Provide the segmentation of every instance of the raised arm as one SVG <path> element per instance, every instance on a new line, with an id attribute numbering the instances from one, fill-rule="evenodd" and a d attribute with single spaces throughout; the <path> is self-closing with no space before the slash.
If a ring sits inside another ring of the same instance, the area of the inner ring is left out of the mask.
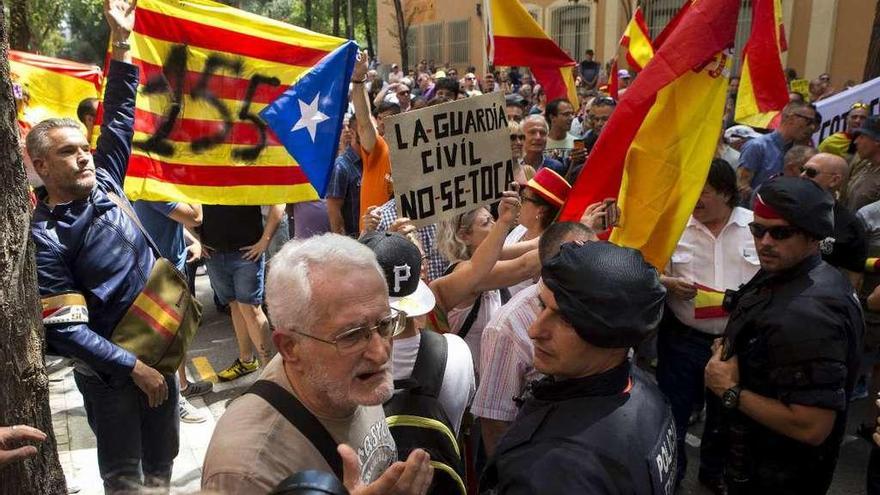
<path id="1" fill-rule="evenodd" d="M 377 131 L 372 119 L 368 98 L 365 85 L 369 61 L 369 57 L 365 50 L 358 53 L 356 62 L 352 74 L 352 85 L 351 98 L 355 113 L 357 125 L 357 131 L 361 146 L 367 154 L 371 154 L 376 143 Z"/>

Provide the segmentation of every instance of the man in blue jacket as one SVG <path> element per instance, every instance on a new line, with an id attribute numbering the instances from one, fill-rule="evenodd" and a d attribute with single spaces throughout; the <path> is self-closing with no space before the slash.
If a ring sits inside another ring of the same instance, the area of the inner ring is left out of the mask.
<path id="1" fill-rule="evenodd" d="M 178 448 L 177 386 L 173 375 L 163 375 L 111 341 L 111 333 L 145 285 L 155 260 L 147 240 L 129 216 L 107 196 L 112 193 L 126 201 L 122 187 L 131 151 L 138 71 L 131 63 L 128 40 L 134 21 L 134 5 L 125 0 L 105 1 L 105 13 L 111 32 L 112 54 L 105 95 L 103 124 L 94 157 L 78 123 L 69 119 L 49 119 L 34 126 L 27 138 L 27 148 L 35 169 L 45 185 L 36 192 L 40 200 L 35 210 L 32 226 L 47 343 L 52 352 L 75 360 L 75 381 L 82 394 L 88 419 L 97 439 L 98 465 L 108 493 L 141 485 L 168 485 Z"/>

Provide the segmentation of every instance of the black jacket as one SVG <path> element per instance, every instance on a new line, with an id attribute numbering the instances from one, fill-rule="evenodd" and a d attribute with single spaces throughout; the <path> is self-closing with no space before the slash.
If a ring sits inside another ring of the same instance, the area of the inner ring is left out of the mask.
<path id="1" fill-rule="evenodd" d="M 676 471 L 676 434 L 669 406 L 658 388 L 637 369 L 631 370 L 629 362 L 597 376 L 558 382 L 548 377 L 536 384 L 516 420 L 503 438 L 481 481 L 481 493 L 562 495 L 573 494 L 672 494 Z"/>

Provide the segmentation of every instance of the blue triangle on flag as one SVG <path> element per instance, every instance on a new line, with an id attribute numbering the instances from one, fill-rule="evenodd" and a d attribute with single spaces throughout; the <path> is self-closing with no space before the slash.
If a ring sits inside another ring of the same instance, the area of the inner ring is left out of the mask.
<path id="1" fill-rule="evenodd" d="M 345 112 L 348 107 L 348 93 L 350 80 L 359 46 L 353 41 L 348 41 L 324 57 L 294 84 L 259 113 L 277 136 L 288 152 L 297 162 L 319 195 L 324 197 L 337 152 Z"/>

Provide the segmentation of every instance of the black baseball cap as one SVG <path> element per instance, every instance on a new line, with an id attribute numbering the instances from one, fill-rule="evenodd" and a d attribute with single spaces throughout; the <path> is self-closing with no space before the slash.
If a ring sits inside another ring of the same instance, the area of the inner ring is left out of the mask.
<path id="1" fill-rule="evenodd" d="M 389 302 L 391 307 L 405 313 L 409 317 L 424 315 L 432 310 L 436 304 L 436 300 L 432 291 L 420 278 L 422 257 L 418 247 L 399 233 L 383 232 L 372 232 L 363 236 L 360 241 L 375 253 L 377 260 L 385 275 L 389 293 Z"/>

